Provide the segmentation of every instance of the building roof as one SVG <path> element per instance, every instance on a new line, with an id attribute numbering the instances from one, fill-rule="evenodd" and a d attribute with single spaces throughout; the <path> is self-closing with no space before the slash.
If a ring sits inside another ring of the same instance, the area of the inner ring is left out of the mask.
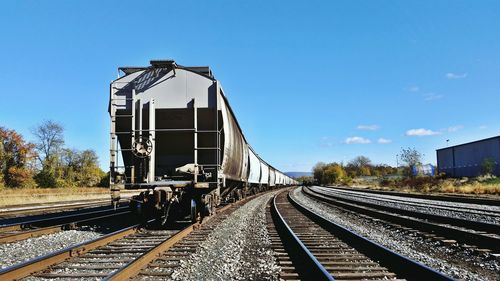
<path id="1" fill-rule="evenodd" d="M 475 143 L 486 141 L 498 138 L 500 139 L 500 135 L 498 136 L 496 136 L 483 139 L 469 142 L 452 146 L 447 147 L 438 149 L 435 150 L 437 151 L 444 150 L 452 148 L 461 146 L 468 145 Z"/>

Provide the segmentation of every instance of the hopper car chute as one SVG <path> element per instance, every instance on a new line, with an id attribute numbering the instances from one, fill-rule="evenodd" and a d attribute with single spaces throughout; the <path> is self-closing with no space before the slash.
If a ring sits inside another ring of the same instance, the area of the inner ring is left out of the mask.
<path id="1" fill-rule="evenodd" d="M 121 189 L 145 189 L 132 199 L 142 210 L 147 209 L 163 218 L 163 223 L 172 214 L 183 216 L 189 214 L 193 220 L 199 212 L 203 215 L 209 214 L 223 201 L 240 199 L 246 195 L 274 187 L 296 184 L 294 180 L 281 173 L 261 159 L 248 144 L 230 106 L 219 81 L 215 79 L 209 67 L 187 67 L 178 65 L 172 60 L 161 61 L 151 61 L 151 65 L 146 67 L 123 67 L 118 69 L 123 75 L 111 82 L 109 109 L 111 120 L 110 175 L 110 185 L 113 203 L 118 202 Z"/>

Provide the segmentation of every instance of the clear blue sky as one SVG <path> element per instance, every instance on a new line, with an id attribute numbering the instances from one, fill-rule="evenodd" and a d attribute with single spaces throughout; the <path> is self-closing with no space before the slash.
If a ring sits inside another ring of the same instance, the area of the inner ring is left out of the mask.
<path id="1" fill-rule="evenodd" d="M 455 144 L 500 134 L 500 1 L 244 1 L 12 1 L 0 3 L 0 98 L 0 125 L 17 130 L 31 140 L 30 128 L 47 118 L 64 124 L 67 146 L 79 149 L 91 148 L 98 152 L 103 169 L 108 166 L 109 132 L 108 100 L 109 82 L 117 77 L 117 66 L 147 65 L 150 59 L 172 58 L 182 65 L 209 65 L 222 84 L 248 140 L 263 158 L 284 171 L 309 171 L 316 161 L 346 161 L 358 155 L 366 155 L 376 163 L 395 164 L 395 156 L 402 147 L 415 147 L 425 154 L 426 162 L 435 163 L 435 149 L 446 146 L 446 139 Z"/>

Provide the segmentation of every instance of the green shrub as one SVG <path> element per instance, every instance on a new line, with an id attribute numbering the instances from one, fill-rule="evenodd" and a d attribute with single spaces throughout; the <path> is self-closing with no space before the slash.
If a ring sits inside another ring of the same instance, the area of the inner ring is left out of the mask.
<path id="1" fill-rule="evenodd" d="M 494 159 L 490 158 L 485 158 L 482 163 L 482 167 L 483 173 L 484 175 L 488 175 L 493 174 L 496 164 Z"/>

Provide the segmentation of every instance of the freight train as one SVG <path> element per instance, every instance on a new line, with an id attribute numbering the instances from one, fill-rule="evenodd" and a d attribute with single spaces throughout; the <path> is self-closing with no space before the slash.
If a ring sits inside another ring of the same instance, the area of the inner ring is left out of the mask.
<path id="1" fill-rule="evenodd" d="M 120 189 L 144 189 L 141 193 L 132 200 L 135 209 L 155 213 L 164 224 L 169 218 L 188 217 L 192 220 L 213 213 L 216 206 L 226 201 L 237 200 L 250 194 L 273 188 L 298 184 L 295 180 L 287 176 L 264 161 L 247 142 L 244 135 L 219 81 L 215 79 L 209 67 L 190 67 L 178 65 L 174 60 L 155 60 L 145 67 L 119 67 L 119 78 L 111 82 L 110 89 L 109 111 L 111 120 L 110 144 L 110 185 L 112 200 L 116 205 L 120 197 Z"/>

